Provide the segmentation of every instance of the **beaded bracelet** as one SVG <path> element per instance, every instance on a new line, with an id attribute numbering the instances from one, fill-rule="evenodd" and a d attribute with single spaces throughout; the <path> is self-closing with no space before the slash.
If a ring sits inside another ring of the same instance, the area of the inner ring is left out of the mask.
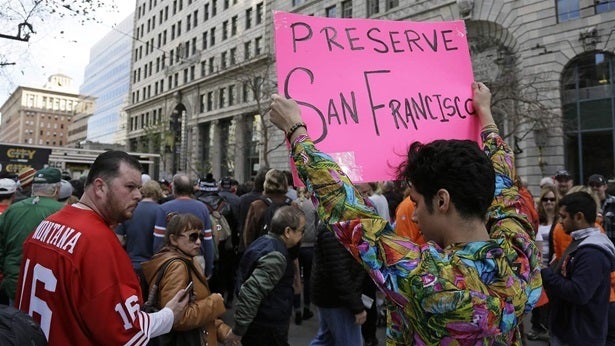
<path id="1" fill-rule="evenodd" d="M 307 127 L 305 123 L 301 122 L 296 122 L 298 123 L 293 124 L 290 128 L 286 133 L 286 137 L 289 142 L 290 142 L 291 137 L 296 130 L 302 127 L 307 131 Z"/>

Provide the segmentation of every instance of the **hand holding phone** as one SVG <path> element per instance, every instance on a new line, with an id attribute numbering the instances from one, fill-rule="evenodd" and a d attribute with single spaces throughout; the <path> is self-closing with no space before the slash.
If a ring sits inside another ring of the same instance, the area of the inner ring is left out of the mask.
<path id="1" fill-rule="evenodd" d="M 185 287 L 184 291 L 184 295 L 188 294 L 188 292 L 192 289 L 193 285 L 193 281 L 190 281 L 186 287 Z"/>

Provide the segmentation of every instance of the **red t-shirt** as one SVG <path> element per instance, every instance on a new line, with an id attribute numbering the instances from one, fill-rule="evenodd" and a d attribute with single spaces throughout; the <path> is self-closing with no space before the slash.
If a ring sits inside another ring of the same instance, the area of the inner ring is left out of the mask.
<path id="1" fill-rule="evenodd" d="M 140 286 L 130 260 L 114 233 L 95 212 L 68 206 L 43 221 L 25 242 L 16 298 L 16 305 L 23 311 L 31 315 L 41 325 L 50 345 L 81 345 L 98 344 L 121 345 L 145 345 L 149 339 L 151 316 L 139 310 L 142 303 Z"/>

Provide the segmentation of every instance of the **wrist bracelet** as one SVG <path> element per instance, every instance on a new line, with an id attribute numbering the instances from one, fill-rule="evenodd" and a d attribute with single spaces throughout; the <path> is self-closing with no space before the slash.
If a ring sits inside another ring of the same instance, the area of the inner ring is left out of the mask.
<path id="1" fill-rule="evenodd" d="M 286 137 L 289 142 L 290 142 L 291 137 L 296 130 L 302 127 L 307 131 L 307 127 L 305 123 L 301 122 L 296 122 L 298 123 L 293 124 L 290 128 L 286 133 Z"/>

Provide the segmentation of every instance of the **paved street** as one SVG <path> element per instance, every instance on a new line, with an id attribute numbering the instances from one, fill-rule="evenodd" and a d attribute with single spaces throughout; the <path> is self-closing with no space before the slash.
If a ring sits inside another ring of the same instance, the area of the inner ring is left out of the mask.
<path id="1" fill-rule="evenodd" d="M 294 319 L 291 323 L 289 334 L 289 344 L 292 346 L 307 346 L 315 335 L 318 329 L 318 317 L 314 309 L 315 316 L 310 319 L 305 321 L 300 325 L 298 326 L 294 324 Z M 380 342 L 379 345 L 384 346 L 385 330 L 384 326 L 377 329 L 377 336 Z M 529 341 L 529 339 L 525 345 L 530 346 L 548 346 L 548 342 L 536 341 Z M 232 311 L 228 310 L 223 318 L 226 322 L 230 322 L 232 317 Z M 529 314 L 524 320 L 524 325 L 529 326 L 530 325 Z M 360 346 L 358 345 L 346 345 L 349 346 Z"/>

